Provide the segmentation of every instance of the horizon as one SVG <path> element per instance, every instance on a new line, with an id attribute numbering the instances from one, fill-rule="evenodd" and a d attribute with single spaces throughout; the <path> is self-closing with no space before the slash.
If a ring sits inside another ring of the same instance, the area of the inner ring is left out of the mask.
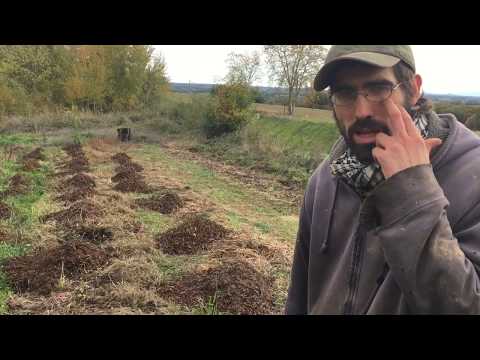
<path id="1" fill-rule="evenodd" d="M 477 69 L 480 59 L 480 45 L 411 45 L 415 57 L 417 72 L 423 79 L 424 89 L 426 93 L 439 95 L 480 96 L 480 73 Z M 154 45 L 156 55 L 160 54 L 164 57 L 167 67 L 167 74 L 170 82 L 179 83 L 214 84 L 221 83 L 227 72 L 226 58 L 229 52 L 244 53 L 262 49 L 263 45 Z M 263 67 L 263 75 L 260 81 L 255 82 L 253 86 L 276 87 L 268 78 Z M 327 49 L 331 45 L 324 45 Z"/>
<path id="2" fill-rule="evenodd" d="M 429 92 L 425 91 L 425 94 L 429 95 L 442 96 L 450 96 L 467 97 L 480 98 L 480 92 L 476 93 L 467 94 L 447 93 L 443 93 Z M 170 81 L 171 84 L 193 85 L 206 85 L 211 86 L 218 85 L 218 83 L 214 83 L 192 82 L 178 82 Z M 252 87 L 268 88 L 277 89 L 288 89 L 285 87 L 274 86 L 256 85 L 252 85 Z"/>

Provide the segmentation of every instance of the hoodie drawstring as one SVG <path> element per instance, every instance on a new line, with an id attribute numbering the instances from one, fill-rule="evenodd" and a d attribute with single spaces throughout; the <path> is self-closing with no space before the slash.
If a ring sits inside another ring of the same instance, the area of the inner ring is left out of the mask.
<path id="1" fill-rule="evenodd" d="M 335 204 L 336 199 L 337 195 L 339 179 L 337 178 L 335 185 L 335 189 L 333 199 L 330 205 L 330 209 L 331 209 L 329 218 L 327 231 L 321 247 L 321 253 L 323 254 L 327 252 L 329 243 L 330 231 L 331 226 L 332 222 Z"/>

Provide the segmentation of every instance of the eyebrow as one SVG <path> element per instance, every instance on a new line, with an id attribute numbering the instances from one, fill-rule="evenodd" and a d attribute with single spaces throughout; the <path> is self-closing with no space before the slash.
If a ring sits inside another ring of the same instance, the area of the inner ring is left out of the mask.
<path id="1" fill-rule="evenodd" d="M 375 80 L 369 81 L 363 84 L 363 87 L 373 86 L 382 85 L 394 86 L 395 84 L 389 80 L 385 79 L 377 79 L 379 80 Z M 344 85 L 341 84 L 337 86 L 333 86 L 332 89 L 333 91 L 344 90 L 352 90 L 356 89 L 352 86 L 346 84 Z"/>

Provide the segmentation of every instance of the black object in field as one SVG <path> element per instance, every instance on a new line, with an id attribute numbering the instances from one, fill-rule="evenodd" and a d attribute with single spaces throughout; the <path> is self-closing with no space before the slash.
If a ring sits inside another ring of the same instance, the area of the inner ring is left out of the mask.
<path id="1" fill-rule="evenodd" d="M 118 128 L 117 130 L 117 134 L 118 138 L 121 142 L 127 142 L 131 140 L 131 128 Z"/>

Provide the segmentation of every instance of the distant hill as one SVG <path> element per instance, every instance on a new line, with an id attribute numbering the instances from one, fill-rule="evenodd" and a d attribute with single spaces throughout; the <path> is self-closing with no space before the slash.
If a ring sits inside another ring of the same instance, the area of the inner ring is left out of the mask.
<path id="1" fill-rule="evenodd" d="M 210 84 L 188 83 L 170 83 L 170 88 L 171 86 L 172 91 L 185 93 L 210 92 L 215 85 L 216 84 Z M 254 87 L 262 93 L 268 95 L 288 94 L 288 88 L 272 87 L 268 87 L 258 86 Z M 307 89 L 304 90 L 307 91 Z"/>
<path id="2" fill-rule="evenodd" d="M 425 96 L 433 101 L 444 102 L 456 102 L 475 105 L 480 105 L 480 96 L 447 94 L 434 94 L 426 93 Z M 182 83 L 181 83 L 172 83 L 170 84 L 172 91 L 183 93 L 203 93 L 210 92 L 215 85 L 215 84 Z M 262 94 L 267 96 L 278 95 L 284 95 L 288 94 L 288 90 L 286 88 L 272 87 L 266 87 L 260 86 L 256 87 Z M 304 94 L 307 90 L 305 88 Z"/>

